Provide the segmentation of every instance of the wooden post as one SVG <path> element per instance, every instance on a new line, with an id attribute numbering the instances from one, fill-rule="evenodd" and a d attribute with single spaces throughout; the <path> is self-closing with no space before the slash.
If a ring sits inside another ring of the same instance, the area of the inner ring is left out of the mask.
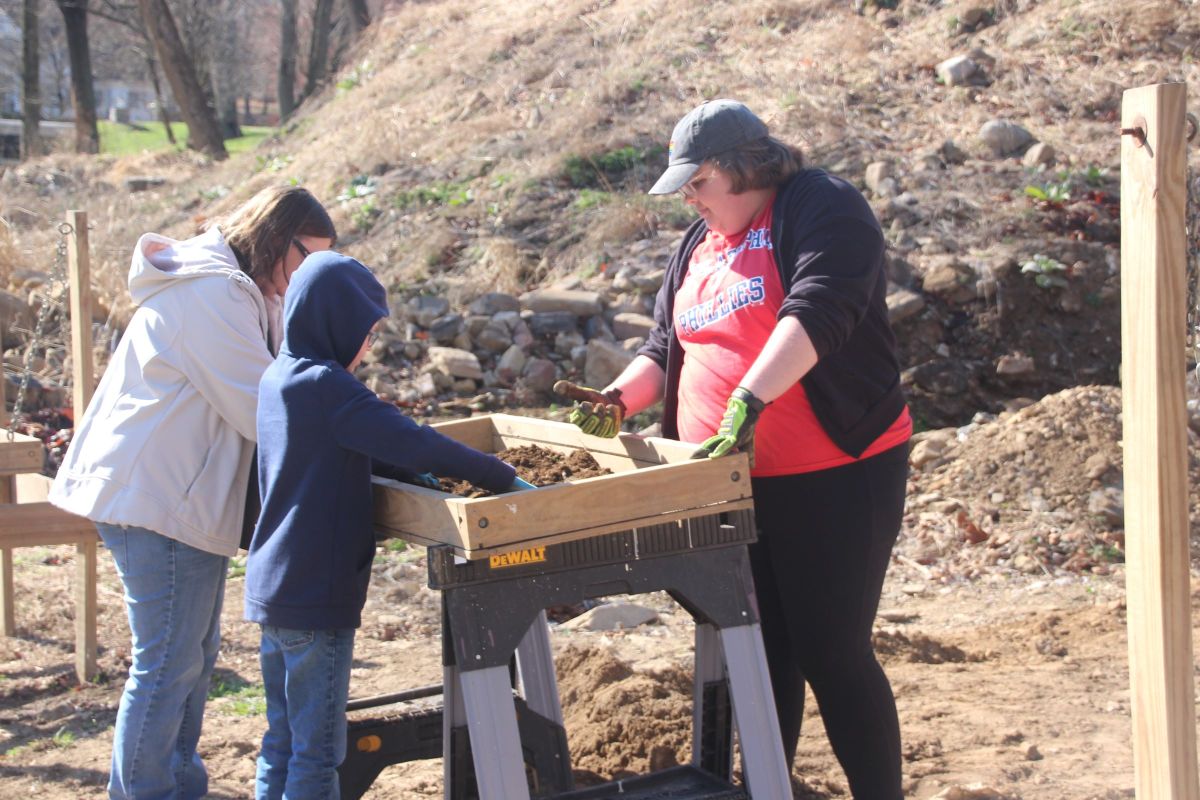
<path id="1" fill-rule="evenodd" d="M 7 637 L 15 635 L 15 624 L 12 549 L 7 547 L 0 547 L 0 635 Z M 6 406 L 6 397 L 7 379 L 0 367 L 0 427 L 4 428 L 6 432 L 0 432 L 0 436 L 5 436 L 10 421 Z M 11 476 L 0 476 L 0 504 L 15 502 L 15 478 Z M 0 342 L 3 338 L 4 331 L 0 329 Z"/>
<path id="2" fill-rule="evenodd" d="M 1185 125 L 1186 87 L 1182 84 L 1158 84 L 1124 92 L 1121 129 L 1140 129 L 1141 133 L 1122 135 L 1121 206 L 1122 375 L 1128 630 L 1136 796 L 1144 800 L 1198 800 L 1197 772 L 1190 602 L 1186 408 L 1185 403 Z"/>
<path id="3" fill-rule="evenodd" d="M 15 619 L 15 605 L 12 548 L 8 547 L 0 547 L 0 635 L 7 637 L 14 636 L 16 632 Z M 0 504 L 6 504 L 15 502 L 15 477 L 7 475 L 0 476 Z"/>
<path id="4" fill-rule="evenodd" d="M 71 348 L 73 367 L 73 412 L 76 422 L 81 418 L 93 392 L 93 344 L 91 332 L 92 310 L 90 287 L 90 258 L 86 211 L 72 211 L 67 212 L 67 223 L 71 226 L 67 251 L 68 255 L 71 337 Z"/>
<path id="5" fill-rule="evenodd" d="M 7 431 L 10 419 L 7 409 L 7 400 L 6 396 L 7 384 L 7 379 L 0 364 L 0 426 Z M 0 352 L 3 348 L 2 343 L 6 331 L 0 328 Z"/>
<path id="6" fill-rule="evenodd" d="M 67 212 L 67 222 L 71 227 L 67 249 L 68 257 L 71 333 L 73 419 L 77 430 L 93 391 L 93 345 L 91 331 L 90 261 L 88 239 L 87 212 L 73 210 Z M 75 656 L 77 677 L 82 682 L 90 681 L 96 675 L 97 627 L 96 587 L 97 573 L 97 546 L 94 540 L 77 544 L 76 617 L 76 639 Z"/>

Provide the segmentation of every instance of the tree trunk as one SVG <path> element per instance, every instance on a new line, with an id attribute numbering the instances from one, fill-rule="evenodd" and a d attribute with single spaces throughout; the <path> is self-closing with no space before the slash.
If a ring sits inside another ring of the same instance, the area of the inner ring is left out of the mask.
<path id="1" fill-rule="evenodd" d="M 237 16 L 230 9 L 226 9 L 227 13 L 220 14 L 216 20 L 216 56 L 212 64 L 213 91 L 221 132 L 224 139 L 238 138 L 242 135 L 239 122 L 237 103 L 237 84 L 238 52 L 241 45 L 240 39 L 242 34 Z"/>
<path id="2" fill-rule="evenodd" d="M 164 128 L 168 140 L 173 147 L 177 144 L 171 125 L 166 102 L 161 90 L 161 86 L 157 72 L 157 65 L 153 53 L 153 46 L 150 42 L 145 52 L 145 58 L 147 65 L 147 69 L 155 95 L 155 102 L 160 120 Z"/>
<path id="3" fill-rule="evenodd" d="M 295 89 L 296 56 L 297 46 L 297 29 L 296 0 L 281 0 L 281 38 L 278 86 L 279 113 L 281 122 L 291 115 L 296 108 Z"/>
<path id="4" fill-rule="evenodd" d="M 307 77 L 303 97 L 308 98 L 318 91 L 325 79 L 329 45 L 333 0 L 316 0 L 313 16 L 313 25 L 308 62 Z"/>
<path id="5" fill-rule="evenodd" d="M 88 34 L 88 17 L 87 0 L 57 0 L 65 25 L 71 71 L 71 90 L 75 119 L 75 148 L 77 153 L 94 154 L 100 152 Z"/>
<path id="6" fill-rule="evenodd" d="M 359 33 L 369 25 L 371 21 L 368 7 L 367 0 L 346 0 L 349 12 L 351 27 L 355 35 Z"/>
<path id="7" fill-rule="evenodd" d="M 341 71 L 343 58 L 350 50 L 357 33 L 353 29 L 353 25 L 350 19 L 350 10 L 347 6 L 336 16 L 332 24 L 330 33 L 331 45 L 331 52 L 329 58 L 328 74 L 336 75 Z"/>
<path id="8" fill-rule="evenodd" d="M 39 127 L 41 116 L 39 41 L 38 0 L 23 0 L 23 31 L 22 108 L 23 122 L 21 156 L 23 160 L 36 157 L 43 153 Z"/>
<path id="9" fill-rule="evenodd" d="M 189 128 L 188 147 L 205 153 L 218 160 L 224 160 L 227 155 L 213 108 L 206 102 L 204 90 L 196 74 L 193 63 L 187 57 L 172 15 L 165 0 L 137 0 L 141 15 L 172 89 L 176 101 Z"/>

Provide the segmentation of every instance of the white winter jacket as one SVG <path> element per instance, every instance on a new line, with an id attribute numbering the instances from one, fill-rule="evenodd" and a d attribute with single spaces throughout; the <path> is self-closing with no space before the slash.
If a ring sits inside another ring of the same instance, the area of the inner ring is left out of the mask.
<path id="1" fill-rule="evenodd" d="M 129 274 L 130 293 L 138 306 L 75 433 L 48 499 L 56 506 L 98 522 L 143 527 L 202 550 L 229 557 L 237 552 L 249 472 L 256 438 L 255 419 L 259 379 L 270 362 L 267 304 L 255 283 L 238 268 L 235 256 L 215 227 L 203 235 L 181 242 L 150 233 L 138 239 Z"/>

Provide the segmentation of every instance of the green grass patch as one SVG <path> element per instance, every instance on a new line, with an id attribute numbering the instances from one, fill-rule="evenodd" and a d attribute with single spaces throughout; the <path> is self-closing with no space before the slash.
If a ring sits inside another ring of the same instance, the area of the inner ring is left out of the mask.
<path id="1" fill-rule="evenodd" d="M 362 204 L 351 213 L 351 218 L 354 228 L 357 232 L 364 233 L 368 232 L 373 226 L 375 221 L 382 213 L 382 209 L 378 208 L 376 204 L 375 197 L 368 197 Z"/>
<path id="2" fill-rule="evenodd" d="M 132 126 L 103 120 L 97 123 L 100 140 L 100 150 L 102 154 L 124 155 L 165 150 L 172 147 L 160 122 L 147 122 Z M 242 126 L 243 136 L 225 141 L 225 148 L 231 155 L 249 150 L 273 132 L 273 128 L 265 126 Z M 185 147 L 188 134 L 187 124 L 180 122 L 172 122 L 171 127 L 176 139 L 175 149 L 181 150 Z"/>
<path id="3" fill-rule="evenodd" d="M 612 194 L 608 192 L 592 189 L 585 188 L 580 191 L 573 204 L 575 208 L 582 210 L 594 208 L 609 202 L 612 198 Z"/>
<path id="4" fill-rule="evenodd" d="M 648 167 L 662 160 L 664 149 L 661 145 L 640 148 L 630 145 L 610 151 L 588 155 L 573 154 L 566 157 L 560 171 L 562 178 L 570 185 L 577 188 L 599 188 L 610 189 L 630 176 L 637 178 L 641 172 L 648 172 Z"/>
<path id="5" fill-rule="evenodd" d="M 452 182 L 448 181 L 424 186 L 419 186 L 407 191 L 400 192 L 393 199 L 393 204 L 397 209 L 404 210 L 415 207 L 446 206 L 456 207 L 468 204 L 473 200 L 473 194 L 468 186 L 467 182 Z"/>
<path id="6" fill-rule="evenodd" d="M 262 685 L 252 684 L 236 679 L 227 681 L 217 679 L 210 685 L 208 699 L 221 702 L 214 703 L 214 707 L 226 713 L 238 716 L 258 716 L 266 713 L 265 689 Z"/>
<path id="7" fill-rule="evenodd" d="M 252 150 L 264 139 L 274 132 L 273 128 L 265 126 L 250 126 L 242 125 L 241 130 L 243 135 L 233 139 L 229 139 L 224 142 L 227 151 L 232 155 Z"/>
<path id="8" fill-rule="evenodd" d="M 22 757 L 30 753 L 42 752 L 55 748 L 63 749 L 68 748 L 75 744 L 78 739 L 78 734 L 64 727 L 59 728 L 51 737 L 36 739 L 21 745 L 15 746 L 0 753 L 2 759 Z"/>
<path id="9" fill-rule="evenodd" d="M 78 737 L 76 733 L 67 729 L 65 726 L 56 731 L 51 740 L 52 745 L 59 748 L 65 748 L 70 746 L 75 743 Z"/>

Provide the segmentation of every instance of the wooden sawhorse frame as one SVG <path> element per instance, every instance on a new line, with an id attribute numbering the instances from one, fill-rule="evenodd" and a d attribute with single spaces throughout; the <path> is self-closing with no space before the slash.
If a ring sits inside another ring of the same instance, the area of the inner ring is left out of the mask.
<path id="1" fill-rule="evenodd" d="M 74 544 L 77 550 L 76 613 L 76 673 L 80 683 L 89 681 L 97 674 L 96 597 L 98 531 L 89 520 L 61 510 L 44 501 L 44 494 L 39 491 L 32 496 L 18 497 L 16 476 L 40 473 L 44 463 L 44 446 L 34 437 L 0 431 L 0 633 L 7 637 L 15 634 L 15 601 L 13 587 L 12 549 L 16 547 Z M 72 401 L 76 420 L 81 419 L 93 392 L 93 374 L 88 229 L 87 212 L 72 210 L 66 216 L 72 364 Z M 0 425 L 8 427 L 4 398 L 5 379 L 0 374 Z"/>
<path id="2" fill-rule="evenodd" d="M 96 675 L 97 553 L 98 534 L 93 522 L 54 507 L 47 502 L 19 502 L 16 474 L 39 472 L 42 466 L 43 445 L 37 438 L 16 434 L 10 443 L 5 433 L 0 432 L 0 633 L 11 637 L 16 633 L 12 550 L 17 547 L 75 544 L 77 552 L 75 669 L 79 682 L 88 682 Z"/>

